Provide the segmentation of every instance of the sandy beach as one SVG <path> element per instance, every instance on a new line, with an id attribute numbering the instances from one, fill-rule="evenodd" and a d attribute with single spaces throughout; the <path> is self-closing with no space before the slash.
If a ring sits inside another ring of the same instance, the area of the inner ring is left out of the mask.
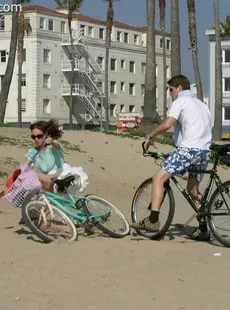
<path id="1" fill-rule="evenodd" d="M 144 310 L 148 309 L 165 310 L 204 310 L 229 309 L 228 267 L 230 266 L 230 250 L 212 241 L 208 243 L 191 241 L 183 234 L 173 228 L 162 241 L 152 241 L 132 234 L 122 239 L 115 239 L 105 236 L 79 236 L 79 240 L 71 244 L 43 243 L 27 229 L 19 226 L 20 210 L 14 208 L 4 200 L 1 200 L 0 219 L 0 239 L 2 247 L 0 259 L 0 310 L 37 310 L 60 309 L 73 310 L 77 309 L 108 310 Z M 159 168 L 152 159 L 142 157 L 141 140 L 128 139 L 100 133 L 87 131 L 85 132 L 65 132 L 63 139 L 65 143 L 65 158 L 70 165 L 81 166 L 89 177 L 89 184 L 85 192 L 103 196 L 113 203 L 122 211 L 129 221 L 131 221 L 130 209 L 133 196 L 139 184 L 154 173 Z M 1 175 L 0 184 L 3 189 L 5 177 L 25 161 L 25 153 L 31 142 L 29 130 L 14 128 L 0 128 L 0 167 Z M 173 223 L 184 223 L 193 213 L 175 188 L 176 210 Z M 223 180 L 229 180 L 229 171 L 220 167 L 218 172 Z M 157 144 L 158 151 L 167 152 L 172 150 L 172 146 Z M 203 179 L 202 188 L 204 188 L 207 178 Z M 189 228 L 196 226 L 196 220 Z M 180 179 L 182 186 L 186 182 Z"/>

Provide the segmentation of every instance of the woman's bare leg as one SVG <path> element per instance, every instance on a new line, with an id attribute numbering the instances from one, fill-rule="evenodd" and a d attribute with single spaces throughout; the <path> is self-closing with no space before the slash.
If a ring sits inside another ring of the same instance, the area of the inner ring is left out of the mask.
<path id="1" fill-rule="evenodd" d="M 37 177 L 38 177 L 41 183 L 43 188 L 48 191 L 53 192 L 53 189 L 54 181 L 51 175 L 41 173 L 37 173 Z"/>

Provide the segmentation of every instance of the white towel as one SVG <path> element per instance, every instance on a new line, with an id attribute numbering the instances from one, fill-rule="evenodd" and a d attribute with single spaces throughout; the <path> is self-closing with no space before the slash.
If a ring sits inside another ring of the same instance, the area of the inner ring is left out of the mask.
<path id="1" fill-rule="evenodd" d="M 75 178 L 74 182 L 74 186 L 70 186 L 68 189 L 68 191 L 74 193 L 78 191 L 80 192 L 84 192 L 86 187 L 89 183 L 88 179 L 88 175 L 83 171 L 82 167 L 74 167 L 76 166 L 71 167 L 69 164 L 65 163 L 64 162 L 63 171 L 57 179 L 60 180 L 61 180 L 69 176 L 74 176 Z M 57 193 L 57 186 L 55 183 L 54 188 L 54 192 Z"/>

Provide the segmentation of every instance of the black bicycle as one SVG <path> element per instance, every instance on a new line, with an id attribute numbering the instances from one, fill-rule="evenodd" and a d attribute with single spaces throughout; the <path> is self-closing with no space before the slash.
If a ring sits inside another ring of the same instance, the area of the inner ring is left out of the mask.
<path id="1" fill-rule="evenodd" d="M 230 167 L 230 155 L 227 153 L 230 152 L 230 144 L 221 145 L 217 144 L 212 144 L 210 147 L 214 156 L 214 162 L 211 170 L 192 170 L 191 172 L 196 173 L 209 174 L 210 176 L 205 191 L 204 189 L 203 198 L 199 206 L 195 203 L 189 194 L 187 189 L 183 188 L 176 178 L 172 175 L 171 179 L 193 209 L 195 213 L 184 225 L 178 224 L 178 228 L 186 227 L 196 216 L 198 221 L 206 221 L 212 234 L 217 241 L 226 247 L 230 247 L 230 181 L 222 182 L 221 181 L 217 171 L 217 166 L 219 162 Z M 170 179 L 164 185 L 165 190 L 160 213 L 160 230 L 154 233 L 136 229 L 136 232 L 140 235 L 155 240 L 159 239 L 165 235 L 169 228 L 173 220 L 175 209 L 175 203 L 173 191 L 170 185 Z M 145 217 L 148 216 L 151 209 L 151 198 L 152 178 L 148 178 L 137 189 L 133 198 L 131 212 L 131 218 L 133 223 L 137 223 Z M 143 152 L 143 156 L 148 156 L 154 158 L 156 162 L 158 159 L 165 160 L 171 153 L 164 153 L 145 151 L 144 142 L 142 144 Z M 229 220 L 229 222 L 226 228 L 221 228 L 219 222 L 217 223 L 219 219 L 225 220 Z M 215 182 L 216 188 L 212 194 L 212 187 Z M 143 204 L 139 203 L 143 200 Z M 168 202 L 168 208 L 166 207 Z"/>

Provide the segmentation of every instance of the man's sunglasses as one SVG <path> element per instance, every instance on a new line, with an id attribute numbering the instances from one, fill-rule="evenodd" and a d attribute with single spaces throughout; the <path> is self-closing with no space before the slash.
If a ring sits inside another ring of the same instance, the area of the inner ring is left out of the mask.
<path id="1" fill-rule="evenodd" d="M 39 134 L 37 135 L 31 135 L 31 137 L 34 141 L 37 137 L 37 139 L 40 139 L 44 137 L 44 134 Z"/>

